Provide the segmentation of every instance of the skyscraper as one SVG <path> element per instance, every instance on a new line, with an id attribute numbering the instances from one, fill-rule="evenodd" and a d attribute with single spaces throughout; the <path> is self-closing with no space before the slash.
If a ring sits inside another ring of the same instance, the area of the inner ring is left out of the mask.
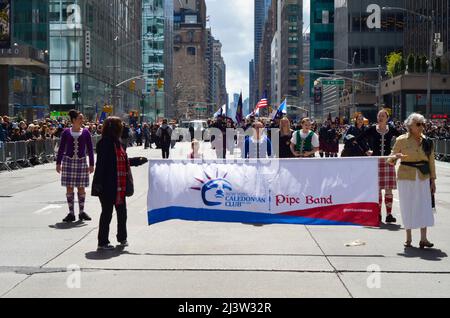
<path id="1" fill-rule="evenodd" d="M 48 44 L 49 37 L 48 22 L 48 1 L 35 1 L 21 0 L 11 1 L 1 0 L 0 5 L 1 12 L 0 23 L 0 114 L 7 114 L 11 116 L 20 116 L 30 120 L 47 116 L 49 109 L 49 101 Z"/>
<path id="2" fill-rule="evenodd" d="M 254 80 L 259 78 L 260 52 L 260 46 L 262 42 L 264 26 L 268 13 L 271 4 L 271 0 L 254 0 L 254 61 L 253 76 Z M 255 83 L 252 91 L 250 91 L 251 101 L 255 101 L 260 98 L 262 93 L 258 91 L 258 83 Z"/>
<path id="3" fill-rule="evenodd" d="M 310 26 L 310 70 L 330 70 L 334 69 L 334 61 L 332 60 L 334 57 L 334 1 L 324 0 L 311 0 L 311 8 L 310 15 L 311 19 Z M 310 93 L 312 89 L 314 81 L 322 75 L 312 74 L 309 81 L 305 84 Z M 342 68 L 346 67 L 346 65 L 338 65 Z"/>
<path id="4" fill-rule="evenodd" d="M 113 105 L 115 114 L 124 117 L 130 112 L 139 112 L 142 93 L 142 89 L 137 82 L 130 79 L 142 75 L 141 25 L 142 19 L 142 0 L 131 1 L 125 0 L 78 0 L 74 5 L 73 1 L 49 0 L 50 44 L 50 99 L 51 109 L 57 111 L 66 111 L 75 107 L 83 111 L 87 117 L 93 119 L 97 110 L 101 112 L 103 105 L 108 104 Z M 79 98 L 72 95 L 79 89 Z"/>
<path id="5" fill-rule="evenodd" d="M 143 110 L 146 119 L 150 120 L 154 120 L 159 117 L 165 117 L 174 118 L 175 112 L 172 101 L 172 90 L 173 40 L 173 0 L 143 0 L 142 21 L 142 54 L 143 72 L 146 76 L 145 86 L 144 90 L 145 100 Z"/>

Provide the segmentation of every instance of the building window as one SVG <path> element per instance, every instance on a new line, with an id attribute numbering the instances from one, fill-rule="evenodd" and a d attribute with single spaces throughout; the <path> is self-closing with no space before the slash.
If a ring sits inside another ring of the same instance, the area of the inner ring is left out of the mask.
<path id="1" fill-rule="evenodd" d="M 196 48 L 194 47 L 187 47 L 187 55 L 194 56 L 196 55 Z"/>

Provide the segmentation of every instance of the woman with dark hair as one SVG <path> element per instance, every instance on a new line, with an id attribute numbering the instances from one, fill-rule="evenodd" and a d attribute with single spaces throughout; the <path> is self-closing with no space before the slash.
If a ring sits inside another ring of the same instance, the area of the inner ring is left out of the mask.
<path id="1" fill-rule="evenodd" d="M 124 126 L 121 119 L 116 117 L 110 117 L 104 122 L 102 132 L 102 137 L 97 146 L 97 164 L 92 187 L 92 196 L 99 197 L 102 208 L 99 230 L 98 241 L 98 250 L 111 250 L 115 248 L 109 244 L 109 229 L 114 206 L 117 212 L 118 228 L 117 239 L 121 247 L 128 247 L 126 221 L 127 223 L 127 216 L 126 197 L 133 196 L 133 181 L 130 166 L 139 166 L 146 163 L 148 159 L 142 158 L 134 158 L 129 160 L 123 145 L 120 139 L 122 135 Z"/>
<path id="2" fill-rule="evenodd" d="M 369 148 L 366 139 L 358 139 L 359 136 L 364 133 L 367 128 L 366 127 L 364 122 L 365 118 L 362 113 L 358 113 L 355 117 L 355 124 L 349 128 L 345 135 L 344 139 L 345 147 L 343 152 L 341 156 L 344 157 L 362 157 L 370 155 Z"/>
<path id="3" fill-rule="evenodd" d="M 61 142 L 57 157 L 57 172 L 62 175 L 61 180 L 62 186 L 67 188 L 66 196 L 69 209 L 69 213 L 63 222 L 70 223 L 76 221 L 74 209 L 75 201 L 74 188 L 78 188 L 79 212 L 79 221 L 91 221 L 89 215 L 84 212 L 84 208 L 86 196 L 85 188 L 89 187 L 89 174 L 94 173 L 94 155 L 93 146 L 90 134 L 88 130 L 81 128 L 84 120 L 83 114 L 75 110 L 70 110 L 69 115 L 72 126 L 72 128 L 65 129 L 61 136 Z M 89 168 L 86 161 L 86 153 L 89 157 Z"/>
<path id="4" fill-rule="evenodd" d="M 375 125 L 365 130 L 357 139 L 356 141 L 367 140 L 370 147 L 372 156 L 377 157 L 381 157 L 390 156 L 392 151 L 393 140 L 401 135 L 394 127 L 389 125 L 388 122 L 390 116 L 386 109 L 378 112 L 378 123 Z M 396 219 L 392 214 L 394 196 L 392 191 L 397 189 L 397 184 L 395 167 L 388 164 L 386 159 L 379 159 L 379 201 L 380 207 L 379 209 L 381 221 L 382 205 L 383 201 L 382 190 L 385 190 L 385 195 L 384 199 L 387 213 L 386 219 L 386 223 L 397 223 Z"/>

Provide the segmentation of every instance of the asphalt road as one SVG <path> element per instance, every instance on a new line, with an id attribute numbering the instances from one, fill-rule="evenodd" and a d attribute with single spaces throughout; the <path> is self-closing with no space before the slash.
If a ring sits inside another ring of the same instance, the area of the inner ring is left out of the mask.
<path id="1" fill-rule="evenodd" d="M 407 251 L 403 248 L 404 232 L 400 226 L 384 226 L 380 229 L 345 227 L 325 227 L 274 225 L 259 227 L 235 224 L 172 221 L 148 227 L 146 223 L 147 165 L 134 170 L 136 194 L 129 202 L 129 248 L 106 253 L 97 253 L 97 228 L 101 206 L 96 198 L 87 198 L 86 211 L 94 218 L 93 222 L 68 226 L 60 223 L 67 212 L 64 192 L 53 164 L 11 172 L 0 172 L 0 297 L 257 297 L 450 297 L 450 291 L 450 215 L 450 164 L 438 162 L 438 210 L 436 227 L 430 230 L 430 238 L 436 245 L 436 249 L 425 251 L 413 249 Z M 159 158 L 160 151 L 134 148 L 128 150 L 131 156 L 143 155 L 150 158 Z M 189 144 L 178 144 L 173 157 L 186 158 Z M 208 144 L 203 144 L 207 157 L 215 156 Z M 344 246 L 358 239 L 365 245 L 350 247 Z M 400 221 L 398 200 L 394 205 L 394 213 Z M 418 245 L 419 236 L 416 232 L 414 245 Z M 116 234 L 113 220 L 111 238 Z"/>

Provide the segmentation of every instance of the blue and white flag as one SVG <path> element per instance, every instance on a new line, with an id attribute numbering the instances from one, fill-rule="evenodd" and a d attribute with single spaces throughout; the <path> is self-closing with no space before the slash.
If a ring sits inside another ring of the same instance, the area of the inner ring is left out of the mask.
<path id="1" fill-rule="evenodd" d="M 285 115 L 287 114 L 287 98 L 279 107 L 275 114 L 273 115 L 273 119 L 280 119 Z"/>
<path id="2" fill-rule="evenodd" d="M 214 114 L 214 118 L 216 118 L 220 116 L 224 116 L 225 113 L 226 115 L 226 109 L 227 105 L 225 104 Z"/>

